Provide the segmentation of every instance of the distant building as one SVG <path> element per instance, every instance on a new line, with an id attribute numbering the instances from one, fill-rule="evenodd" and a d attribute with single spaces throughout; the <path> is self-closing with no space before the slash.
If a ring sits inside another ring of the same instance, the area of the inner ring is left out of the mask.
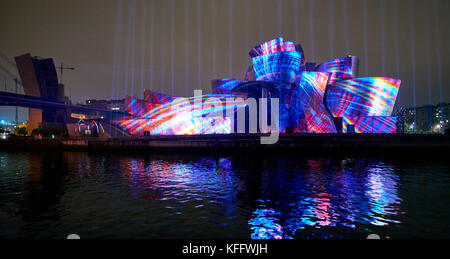
<path id="1" fill-rule="evenodd" d="M 406 132 L 405 125 L 406 109 L 402 107 L 399 107 L 401 108 L 397 108 L 393 113 L 393 117 L 394 115 L 397 119 L 396 125 L 397 131 L 395 132 L 400 133 L 404 133 Z"/>
<path id="2" fill-rule="evenodd" d="M 405 114 L 405 124 L 406 132 L 425 133 L 441 133 L 449 126 L 450 114 L 450 103 L 440 103 L 436 105 L 427 105 L 419 107 L 413 107 L 406 109 Z"/>
<path id="3" fill-rule="evenodd" d="M 64 92 L 64 86 L 58 83 L 58 79 L 53 59 L 49 58 L 32 57 L 29 53 L 15 57 L 16 63 L 24 89 L 26 95 L 45 98 L 53 102 L 65 103 Z M 30 108 L 29 111 L 28 129 L 28 134 L 31 134 L 31 131 L 41 126 L 43 122 L 48 124 L 57 123 L 63 123 L 67 120 L 68 115 L 64 109 L 45 108 L 43 109 Z"/>
<path id="4" fill-rule="evenodd" d="M 107 100 L 103 100 L 89 99 L 90 100 L 86 100 L 86 106 L 92 107 L 92 108 L 107 109 Z"/>
<path id="5" fill-rule="evenodd" d="M 121 99 L 117 100 L 110 100 L 108 103 L 107 108 L 108 110 L 117 111 L 124 111 L 126 110 L 125 103 L 125 99 Z"/>
<path id="6" fill-rule="evenodd" d="M 85 106 L 101 109 L 115 111 L 125 111 L 125 99 L 113 100 L 104 100 L 88 99 L 90 100 L 86 100 L 86 102 Z"/>

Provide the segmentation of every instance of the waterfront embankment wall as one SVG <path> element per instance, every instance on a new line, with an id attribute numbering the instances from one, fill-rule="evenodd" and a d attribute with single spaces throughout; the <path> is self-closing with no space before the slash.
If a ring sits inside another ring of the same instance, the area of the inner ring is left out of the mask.
<path id="1" fill-rule="evenodd" d="M 269 152 L 277 152 L 281 151 L 298 153 L 351 151 L 358 152 L 406 153 L 417 152 L 425 154 L 435 153 L 450 155 L 450 136 L 441 135 L 383 134 L 291 134 L 281 135 L 277 143 L 272 145 L 263 145 L 259 142 L 262 135 L 234 134 L 231 135 L 172 136 L 129 137 L 104 139 L 94 138 L 50 139 L 38 139 L 13 137 L 0 144 L 3 148 L 12 149 L 20 149 L 80 150 L 99 151 L 149 151 L 154 152 L 179 150 L 183 152 L 203 151 L 210 152 L 219 152 L 223 151 L 240 152 L 256 151 Z"/>

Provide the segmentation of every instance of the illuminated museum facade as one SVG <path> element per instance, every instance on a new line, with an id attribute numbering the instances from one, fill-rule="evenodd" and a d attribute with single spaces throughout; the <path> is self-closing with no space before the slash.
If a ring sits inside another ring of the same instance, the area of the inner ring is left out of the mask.
<path id="1" fill-rule="evenodd" d="M 267 132 L 268 128 L 259 125 L 276 125 L 268 130 L 283 133 L 396 133 L 396 117 L 391 117 L 401 80 L 383 77 L 368 77 L 358 78 L 359 58 L 352 56 L 336 59 L 317 65 L 306 62 L 302 46 L 278 38 L 254 47 L 249 53 L 252 63 L 246 72 L 244 80 L 234 79 L 217 79 L 212 81 L 212 94 L 198 95 L 191 97 L 176 97 L 146 90 L 142 100 L 126 96 L 126 110 L 131 116 L 115 121 L 118 126 L 133 135 L 178 135 L 219 134 Z M 278 113 L 274 121 L 272 114 L 274 110 Z M 238 118 L 240 114 L 244 114 L 244 122 Z M 272 109 L 275 101 L 278 109 Z M 267 112 L 266 116 L 260 115 Z"/>

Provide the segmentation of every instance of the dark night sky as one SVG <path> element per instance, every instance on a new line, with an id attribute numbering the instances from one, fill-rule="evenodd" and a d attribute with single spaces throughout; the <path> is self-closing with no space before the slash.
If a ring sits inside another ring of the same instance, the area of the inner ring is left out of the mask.
<path id="1" fill-rule="evenodd" d="M 122 98 L 125 93 L 141 97 L 144 88 L 181 96 L 192 95 L 195 88 L 210 92 L 210 80 L 214 78 L 244 78 L 245 72 L 251 61 L 247 53 L 253 46 L 281 35 L 286 40 L 302 43 L 308 62 L 321 62 L 350 54 L 360 57 L 360 76 L 384 76 L 400 78 L 402 82 L 398 104 L 408 106 L 450 101 L 449 75 L 450 55 L 449 19 L 450 1 L 444 0 L 267 0 L 159 0 L 155 1 L 133 0 L 2 0 L 2 13 L 0 17 L 0 51 L 10 57 L 26 53 L 43 57 L 53 57 L 55 61 L 76 67 L 75 71 L 64 72 L 63 82 L 71 89 L 72 99 L 77 102 L 92 98 Z M 0 71 L 0 89 L 4 90 L 5 74 Z M 10 109 L 0 108 L 0 117 L 5 117 Z M 7 88 L 13 88 L 12 80 L 7 80 Z M 0 65 L 10 68 L 2 59 Z"/>

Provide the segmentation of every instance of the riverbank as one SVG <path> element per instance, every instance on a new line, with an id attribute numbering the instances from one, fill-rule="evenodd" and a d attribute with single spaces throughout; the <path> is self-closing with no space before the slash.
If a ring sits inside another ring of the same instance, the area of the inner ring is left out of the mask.
<path id="1" fill-rule="evenodd" d="M 288 134 L 280 135 L 278 142 L 272 145 L 262 145 L 260 142 L 261 134 L 233 134 L 231 135 L 171 136 L 130 137 L 105 139 L 93 138 L 47 139 L 37 139 L 21 137 L 14 137 L 0 141 L 0 148 L 15 150 L 74 150 L 97 151 L 143 151 L 156 152 L 171 151 L 192 152 L 196 151 L 209 152 L 283 152 L 308 153 L 315 152 L 321 153 L 327 152 L 388 153 L 419 153 L 424 155 L 449 153 L 450 147 L 450 136 L 440 135 L 396 134 Z"/>

